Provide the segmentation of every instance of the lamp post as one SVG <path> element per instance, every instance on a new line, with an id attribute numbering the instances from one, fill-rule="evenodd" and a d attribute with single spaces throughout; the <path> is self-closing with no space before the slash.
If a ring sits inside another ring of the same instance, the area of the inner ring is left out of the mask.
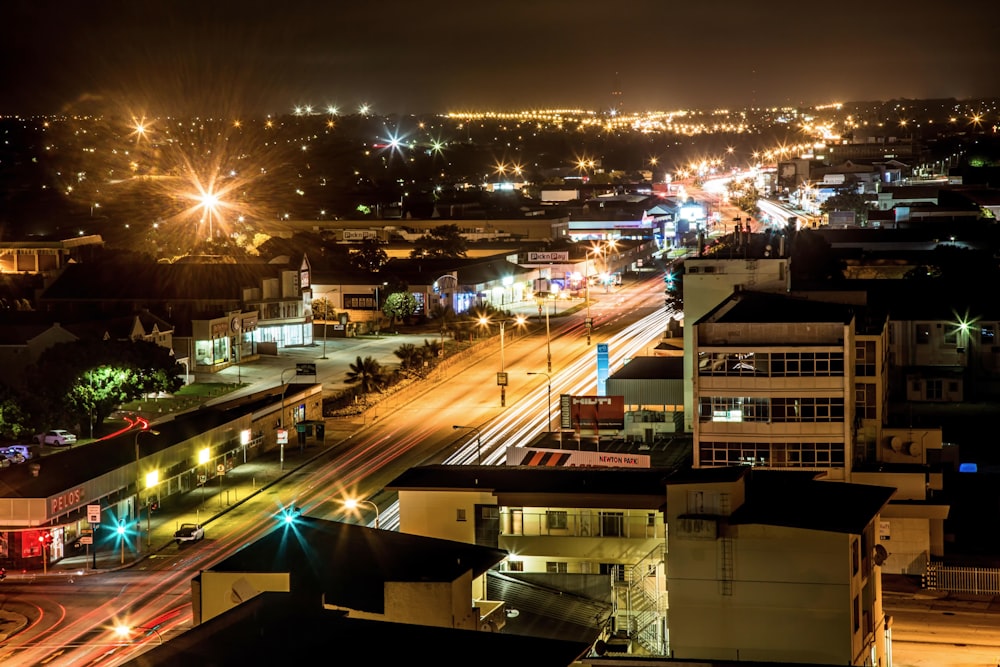
<path id="1" fill-rule="evenodd" d="M 137 431 L 134 440 L 135 457 L 136 467 L 136 490 L 137 510 L 136 515 L 138 520 L 140 511 L 139 504 L 142 500 L 140 487 L 141 477 L 139 469 L 140 458 L 139 441 L 139 436 L 144 433 L 148 433 L 155 436 L 159 436 L 160 432 L 149 428 L 144 428 Z M 146 501 L 147 527 L 147 549 L 150 545 L 150 519 L 148 497 Z"/>
<path id="2" fill-rule="evenodd" d="M 551 377 L 549 373 L 545 372 L 536 372 L 528 371 L 527 375 L 545 375 L 547 379 L 547 432 L 551 433 Z"/>
<path id="3" fill-rule="evenodd" d="M 287 431 L 284 426 L 285 408 L 285 394 L 287 387 L 284 381 L 284 373 L 288 371 L 296 371 L 296 368 L 286 368 L 281 371 L 280 378 L 280 382 L 282 387 L 281 396 L 281 413 L 279 417 L 279 441 L 281 438 L 281 431 L 284 431 L 285 438 L 287 441 Z M 283 472 L 284 454 L 285 442 L 279 442 L 280 450 L 280 454 L 279 458 L 280 464 L 280 468 Z"/>
<path id="4" fill-rule="evenodd" d="M 505 326 L 507 320 L 499 320 L 500 346 L 500 371 L 497 377 L 497 382 L 501 389 L 501 407 L 505 406 L 506 387 L 507 383 L 505 368 Z M 511 320 L 515 325 L 523 327 L 526 321 L 524 316 L 519 316 Z M 480 326 L 488 326 L 491 322 L 488 318 L 483 317 L 479 319 Z"/>
<path id="5" fill-rule="evenodd" d="M 475 431 L 476 435 L 477 461 L 477 465 L 482 465 L 481 452 L 481 432 L 479 428 L 474 426 L 453 425 L 453 429 L 457 430 L 460 429 L 469 429 Z"/>
<path id="6" fill-rule="evenodd" d="M 359 504 L 365 504 L 373 508 L 375 512 L 375 529 L 379 529 L 379 522 L 380 518 L 379 507 L 373 501 L 360 499 L 348 499 L 343 502 L 345 507 L 352 510 L 357 509 Z"/>
<path id="7" fill-rule="evenodd" d="M 380 309 L 379 286 L 375 285 L 375 312 L 374 314 L 375 320 L 376 338 L 380 338 Z M 387 281 L 382 283 L 383 288 L 388 285 Z"/>
<path id="8" fill-rule="evenodd" d="M 319 359 L 328 360 L 326 347 L 327 339 L 327 329 L 330 307 L 329 299 L 325 296 L 337 291 L 336 288 L 323 293 L 325 305 L 323 335 L 323 356 Z"/>

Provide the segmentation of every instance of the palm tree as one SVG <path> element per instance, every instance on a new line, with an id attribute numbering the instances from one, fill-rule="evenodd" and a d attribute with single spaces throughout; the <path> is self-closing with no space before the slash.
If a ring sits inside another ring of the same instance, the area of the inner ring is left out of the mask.
<path id="1" fill-rule="evenodd" d="M 435 363 L 440 355 L 439 352 L 442 348 L 442 344 L 437 341 L 432 341 L 425 339 L 421 351 L 422 355 L 422 359 L 424 362 Z"/>
<path id="2" fill-rule="evenodd" d="M 394 353 L 401 361 L 401 365 L 403 369 L 409 369 L 415 366 L 417 361 L 419 358 L 421 353 L 417 346 L 411 343 L 403 343 L 399 348 L 394 351 Z"/>
<path id="3" fill-rule="evenodd" d="M 363 359 L 359 355 L 354 363 L 349 365 L 350 370 L 346 373 L 345 382 L 349 384 L 357 384 L 361 394 L 366 394 L 380 389 L 384 381 L 384 371 L 380 363 L 372 357 L 368 356 Z"/>

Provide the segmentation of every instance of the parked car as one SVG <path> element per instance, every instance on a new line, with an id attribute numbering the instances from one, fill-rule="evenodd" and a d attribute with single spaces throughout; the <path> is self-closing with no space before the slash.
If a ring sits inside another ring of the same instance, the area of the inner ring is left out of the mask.
<path id="1" fill-rule="evenodd" d="M 0 455 L 13 463 L 21 463 L 33 457 L 33 452 L 29 446 L 20 444 L 6 446 L 0 449 Z"/>
<path id="2" fill-rule="evenodd" d="M 76 435 L 66 430 L 60 429 L 55 429 L 35 436 L 35 441 L 40 444 L 59 446 L 76 444 L 77 440 Z"/>
<path id="3" fill-rule="evenodd" d="M 174 537 L 177 543 L 198 541 L 204 538 L 204 529 L 200 524 L 190 523 L 183 523 L 178 530 L 174 532 Z"/>

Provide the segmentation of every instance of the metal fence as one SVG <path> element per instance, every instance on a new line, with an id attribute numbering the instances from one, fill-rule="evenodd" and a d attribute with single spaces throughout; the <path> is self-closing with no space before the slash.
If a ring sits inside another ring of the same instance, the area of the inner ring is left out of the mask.
<path id="1" fill-rule="evenodd" d="M 1000 595 L 1000 568 L 991 568 L 948 566 L 933 562 L 928 564 L 923 580 L 923 588 L 930 590 L 987 595 Z"/>

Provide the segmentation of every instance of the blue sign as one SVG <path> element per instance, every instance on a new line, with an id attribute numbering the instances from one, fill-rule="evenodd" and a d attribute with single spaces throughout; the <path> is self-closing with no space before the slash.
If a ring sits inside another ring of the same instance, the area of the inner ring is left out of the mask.
<path id="1" fill-rule="evenodd" d="M 599 343 L 596 345 L 597 357 L 597 396 L 606 396 L 606 385 L 609 373 L 609 347 L 607 343 Z"/>

